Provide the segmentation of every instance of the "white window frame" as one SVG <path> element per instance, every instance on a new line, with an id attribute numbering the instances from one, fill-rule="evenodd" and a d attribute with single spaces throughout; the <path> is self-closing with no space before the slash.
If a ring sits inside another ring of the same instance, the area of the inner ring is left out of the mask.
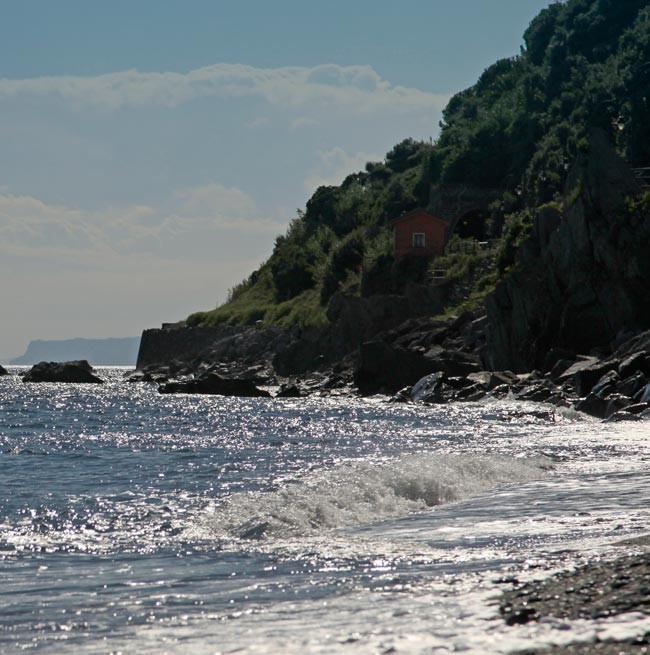
<path id="1" fill-rule="evenodd" d="M 426 248 L 426 237 L 425 233 L 418 232 L 416 233 L 412 233 L 412 248 Z M 417 238 L 421 236 L 421 239 Z M 422 243 L 418 243 L 419 240 Z"/>

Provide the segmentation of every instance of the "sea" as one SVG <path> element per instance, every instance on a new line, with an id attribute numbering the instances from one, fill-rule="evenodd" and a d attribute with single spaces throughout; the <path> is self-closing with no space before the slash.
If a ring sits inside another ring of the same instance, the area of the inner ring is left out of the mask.
<path id="1" fill-rule="evenodd" d="M 638 550 L 636 539 L 650 532 L 650 423 L 603 423 L 570 410 L 508 400 L 434 406 L 392 403 L 384 396 L 365 398 L 248 399 L 189 395 L 159 395 L 155 385 L 125 382 L 125 369 L 99 368 L 104 385 L 25 384 L 11 367 L 12 375 L 0 379 L 0 653 L 149 654 L 293 654 L 510 653 L 535 646 L 639 635 L 648 629 L 648 618 L 633 614 L 608 619 L 569 621 L 550 618 L 524 625 L 507 626 L 499 613 L 499 595 L 516 582 L 546 577 L 556 571 Z"/>

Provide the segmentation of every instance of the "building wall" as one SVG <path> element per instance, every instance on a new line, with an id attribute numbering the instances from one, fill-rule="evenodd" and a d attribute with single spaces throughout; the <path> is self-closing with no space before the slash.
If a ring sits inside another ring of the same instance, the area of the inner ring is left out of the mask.
<path id="1" fill-rule="evenodd" d="M 426 257 L 433 257 L 441 255 L 444 251 L 446 223 L 434 217 L 426 212 L 422 211 L 407 216 L 395 223 L 394 228 L 394 248 L 395 258 L 399 259 L 407 254 Z M 413 233 L 425 233 L 425 248 L 413 248 Z"/>

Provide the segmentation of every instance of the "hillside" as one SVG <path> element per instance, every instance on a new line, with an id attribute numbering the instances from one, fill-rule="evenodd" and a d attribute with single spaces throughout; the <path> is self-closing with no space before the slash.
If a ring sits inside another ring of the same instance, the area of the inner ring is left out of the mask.
<path id="1" fill-rule="evenodd" d="M 602 134 L 629 167 L 650 166 L 650 3 L 646 0 L 571 0 L 550 5 L 534 19 L 525 34 L 522 53 L 489 66 L 474 86 L 455 95 L 444 110 L 439 139 L 431 144 L 407 139 L 396 145 L 381 162 L 369 162 L 363 171 L 350 174 L 339 186 L 320 187 L 293 221 L 286 234 L 277 238 L 270 259 L 229 292 L 228 302 L 214 310 L 192 314 L 187 321 L 190 326 L 248 325 L 324 327 L 333 319 L 332 299 L 341 294 L 371 299 L 389 294 L 406 295 L 413 284 L 430 299 L 426 313 L 446 315 L 484 306 L 487 295 L 515 279 L 526 295 L 527 278 L 517 271 L 537 264 L 522 262 L 521 247 L 549 210 L 561 222 L 567 205 L 567 181 L 578 162 L 589 157 L 594 134 Z M 416 207 L 425 207 L 449 221 L 451 235 L 445 255 L 427 266 L 416 260 L 393 261 L 391 220 Z M 490 319 L 508 321 L 507 302 Z M 444 280 L 432 280 L 431 269 L 444 272 Z M 535 365 L 535 357 L 519 363 L 520 367 Z M 506 365 L 511 354 L 501 352 L 500 363 Z M 552 330 L 545 338 L 544 348 L 552 344 Z M 470 199 L 463 204 L 455 201 L 460 197 Z"/>

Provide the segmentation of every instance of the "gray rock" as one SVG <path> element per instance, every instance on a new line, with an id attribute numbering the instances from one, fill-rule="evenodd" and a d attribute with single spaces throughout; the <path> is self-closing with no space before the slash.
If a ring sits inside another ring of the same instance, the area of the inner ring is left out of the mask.
<path id="1" fill-rule="evenodd" d="M 79 361 L 61 362 L 41 362 L 33 366 L 27 374 L 22 378 L 24 382 L 36 383 L 43 382 L 86 383 L 100 384 L 104 381 L 92 373 L 92 368 L 86 360 L 77 360 Z"/>
<path id="2" fill-rule="evenodd" d="M 181 393 L 186 394 L 201 394 L 246 397 L 271 397 L 269 392 L 256 387 L 253 381 L 245 379 L 225 378 L 214 372 L 208 372 L 197 378 L 188 380 L 167 382 L 159 387 L 159 392 L 165 394 Z"/>
<path id="3" fill-rule="evenodd" d="M 286 383 L 281 386 L 277 394 L 276 393 L 276 398 L 300 398 L 309 394 L 295 383 Z"/>
<path id="4" fill-rule="evenodd" d="M 588 396 L 581 400 L 575 405 L 575 409 L 577 410 L 598 418 L 605 418 L 607 415 L 607 411 L 608 401 L 592 393 L 591 392 Z"/>
<path id="5" fill-rule="evenodd" d="M 646 376 L 640 371 L 625 379 L 617 385 L 617 391 L 622 394 L 633 398 L 639 391 L 645 387 L 647 382 Z"/>
<path id="6" fill-rule="evenodd" d="M 622 379 L 625 379 L 639 372 L 646 376 L 650 376 L 650 354 L 641 350 L 627 357 L 621 361 L 618 371 Z"/>
<path id="7" fill-rule="evenodd" d="M 608 423 L 629 422 L 637 422 L 642 420 L 642 416 L 623 410 L 614 413 L 609 416 L 604 421 Z"/>
<path id="8" fill-rule="evenodd" d="M 591 392 L 601 397 L 606 397 L 616 389 L 617 385 L 620 381 L 620 378 L 616 370 L 611 370 L 600 378 L 591 390 Z"/>
<path id="9" fill-rule="evenodd" d="M 509 371 L 479 371 L 468 375 L 467 374 L 467 379 L 472 382 L 480 384 L 487 390 L 492 390 L 501 385 L 512 385 L 518 381 L 517 375 Z"/>
<path id="10" fill-rule="evenodd" d="M 635 396 L 635 400 L 640 403 L 650 403 L 650 384 L 648 384 L 640 393 Z"/>
<path id="11" fill-rule="evenodd" d="M 415 402 L 433 403 L 438 402 L 442 399 L 442 388 L 443 384 L 447 378 L 446 374 L 442 372 L 436 372 L 421 379 L 414 385 L 410 393 L 411 400 Z"/>
<path id="12" fill-rule="evenodd" d="M 600 382 L 605 374 L 616 370 L 618 362 L 606 361 L 604 362 L 599 360 L 591 364 L 579 367 L 570 378 L 578 396 L 585 396 L 591 392 L 595 385 Z M 562 377 L 564 378 L 574 367 L 571 367 Z"/>
<path id="13" fill-rule="evenodd" d="M 612 394 L 606 398 L 607 404 L 605 415 L 609 417 L 618 412 L 625 409 L 633 404 L 632 400 L 626 396 L 619 394 Z"/>

